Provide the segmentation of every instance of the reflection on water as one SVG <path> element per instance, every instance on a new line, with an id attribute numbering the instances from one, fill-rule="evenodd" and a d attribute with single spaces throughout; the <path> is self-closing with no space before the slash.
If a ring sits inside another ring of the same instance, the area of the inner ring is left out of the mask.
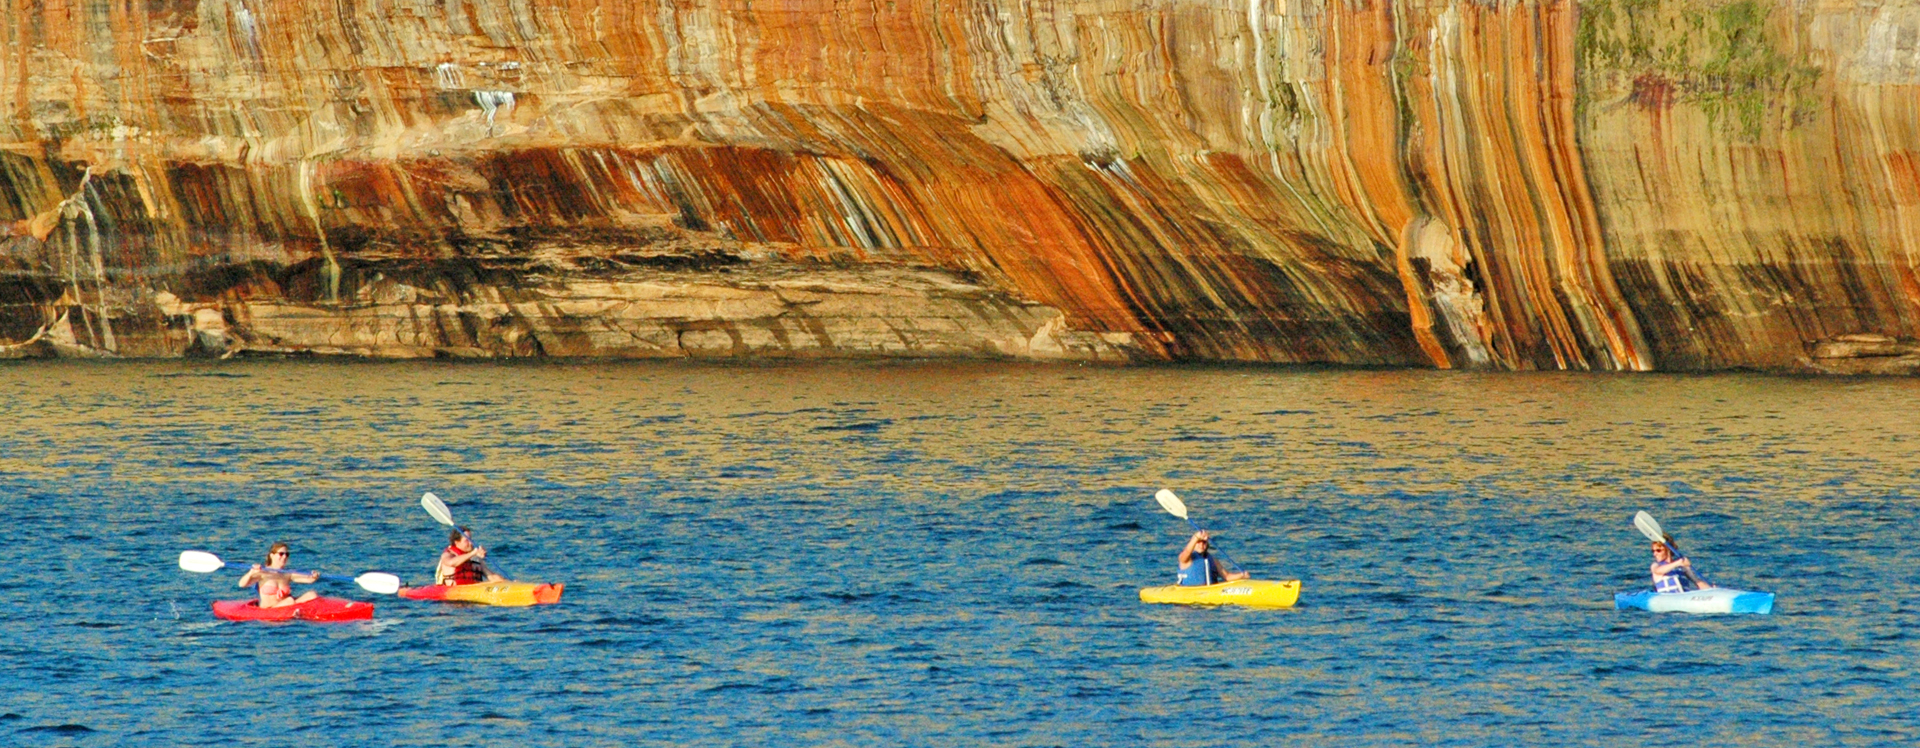
<path id="1" fill-rule="evenodd" d="M 1920 387 L 1913 381 L 1184 368 L 1108 369 L 1006 365 L 496 365 L 171 362 L 121 365 L 37 364 L 0 367 L 0 487 L 11 521 L 0 526 L 0 742 L 34 745 L 174 745 L 218 735 L 241 742 L 586 745 L 671 739 L 696 744 L 1108 745 L 1328 741 L 1343 745 L 1670 742 L 1706 745 L 1901 744 L 1915 741 L 1915 434 L 1909 412 Z M 382 598 L 373 624 L 269 626 L 213 622 L 208 601 L 245 595 L 228 575 L 194 576 L 172 566 L 179 550 L 200 548 L 248 562 L 279 538 L 295 543 L 296 563 L 348 574 L 381 568 L 423 583 L 445 535 L 416 502 L 432 489 L 517 576 L 569 583 L 565 603 L 538 609 L 455 607 Z M 1186 530 L 1150 498 L 1159 486 L 1174 487 L 1235 558 L 1261 576 L 1305 579 L 1301 605 L 1290 611 L 1199 610 L 1138 604 L 1137 587 L 1167 582 Z M 1644 587 L 1648 554 L 1628 518 L 1651 510 L 1717 582 L 1780 594 L 1775 617 L 1686 617 L 1613 612 L 1612 592 Z"/>

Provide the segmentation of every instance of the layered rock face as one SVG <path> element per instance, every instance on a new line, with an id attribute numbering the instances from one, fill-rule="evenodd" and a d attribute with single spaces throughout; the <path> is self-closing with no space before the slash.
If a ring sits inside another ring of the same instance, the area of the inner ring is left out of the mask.
<path id="1" fill-rule="evenodd" d="M 381 356 L 980 356 L 1080 360 L 1220 360 L 1517 369 L 1910 371 L 1920 316 L 1920 5 L 1626 0 L 1503 3 L 1120 0 L 857 3 L 820 0 L 597 3 L 554 0 L 274 0 L 7 0 L 0 36 L 0 354 L 151 355 L 318 352 Z"/>

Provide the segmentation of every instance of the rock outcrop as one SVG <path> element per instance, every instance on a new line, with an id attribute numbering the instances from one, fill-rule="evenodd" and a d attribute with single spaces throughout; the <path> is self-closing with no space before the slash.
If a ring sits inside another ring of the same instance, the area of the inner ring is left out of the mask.
<path id="1" fill-rule="evenodd" d="M 1518 369 L 1835 370 L 1841 336 L 1920 337 L 1920 5 L 1691 0 L 1321 2 L 1305 0 L 963 0 L 957 3 L 479 0 L 342 3 L 301 0 L 8 0 L 0 54 L 0 355 L 342 354 L 376 356 L 977 356 L 1077 360 L 1219 360 Z"/>

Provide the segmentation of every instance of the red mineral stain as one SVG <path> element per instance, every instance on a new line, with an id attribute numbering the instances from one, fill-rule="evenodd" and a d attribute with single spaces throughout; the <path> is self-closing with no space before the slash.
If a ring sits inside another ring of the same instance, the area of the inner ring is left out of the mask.
<path id="1" fill-rule="evenodd" d="M 1885 157 L 1888 169 L 1890 187 L 1896 203 L 1903 205 L 1913 205 L 1920 204 L 1920 161 L 1914 151 L 1891 151 Z"/>

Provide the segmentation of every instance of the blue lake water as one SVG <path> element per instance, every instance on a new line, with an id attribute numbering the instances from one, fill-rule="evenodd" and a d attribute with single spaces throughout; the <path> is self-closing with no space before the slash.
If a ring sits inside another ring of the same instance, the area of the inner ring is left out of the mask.
<path id="1" fill-rule="evenodd" d="M 252 745 L 1062 745 L 1910 745 L 1920 742 L 1920 602 L 1915 598 L 1918 381 L 1795 378 L 967 365 L 510 365 L 506 364 L 150 363 L 0 366 L 0 501 L 0 745 Z M 210 601 L 248 596 L 231 573 L 189 575 L 174 562 L 188 548 L 251 563 L 276 539 L 294 544 L 294 566 L 347 574 L 384 569 L 424 583 L 445 536 L 417 501 L 433 490 L 517 578 L 567 583 L 562 604 L 514 610 L 405 601 L 322 582 L 315 590 L 378 603 L 373 623 L 268 625 L 214 620 Z M 1138 587 L 1168 582 L 1187 529 L 1152 500 L 1159 487 L 1174 488 L 1227 552 L 1260 577 L 1304 579 L 1300 605 L 1281 612 L 1141 605 Z M 1647 587 L 1648 547 L 1629 519 L 1650 510 L 1717 583 L 1779 594 L 1775 616 L 1706 617 L 1612 610 L 1612 593 Z"/>

